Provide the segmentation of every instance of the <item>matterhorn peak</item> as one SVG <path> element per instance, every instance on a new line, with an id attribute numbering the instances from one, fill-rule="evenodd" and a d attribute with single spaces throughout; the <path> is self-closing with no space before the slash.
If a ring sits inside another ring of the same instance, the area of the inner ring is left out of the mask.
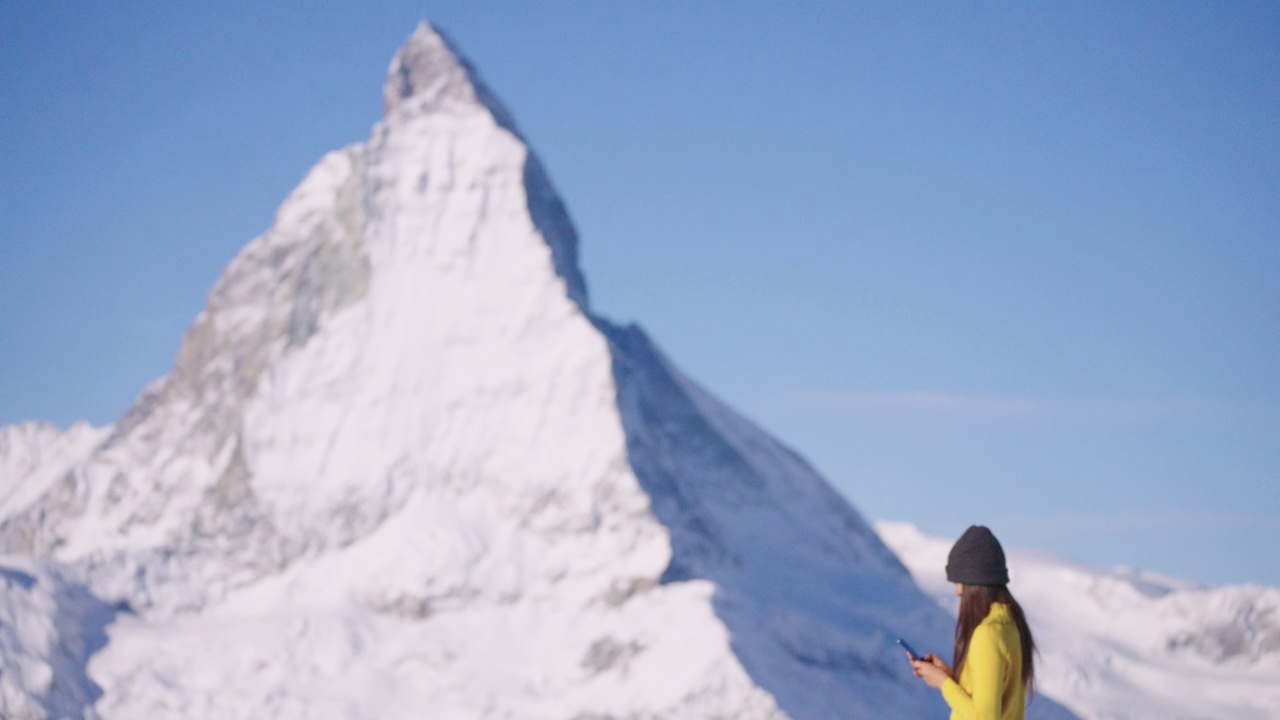
<path id="1" fill-rule="evenodd" d="M 461 61 L 444 37 L 427 22 L 422 21 L 406 43 L 394 56 L 388 69 L 388 74 L 384 89 L 384 109 L 389 114 L 405 101 L 414 100 L 424 104 L 438 105 L 452 101 L 461 102 L 475 102 L 476 96 L 468 74 Z"/>
<path id="2" fill-rule="evenodd" d="M 576 231 L 563 204 L 539 161 L 517 129 L 512 115 L 483 81 L 476 70 L 455 47 L 445 33 L 423 20 L 390 62 L 384 90 L 384 105 L 389 126 L 403 128 L 405 124 L 444 115 L 464 116 L 477 112 L 487 115 L 500 128 L 510 134 L 522 150 L 522 183 L 526 195 L 527 213 L 551 251 L 555 273 L 563 279 L 568 296 L 583 309 L 587 308 L 586 284 L 578 264 Z M 424 130 L 428 135 L 438 131 Z"/>
<path id="3" fill-rule="evenodd" d="M 485 86 L 472 66 L 456 50 L 445 34 L 424 20 L 417 27 L 403 47 L 396 53 L 390 64 L 383 93 L 384 109 L 388 116 L 399 110 L 431 113 L 452 108 L 478 105 L 487 108 L 499 125 L 515 131 L 509 114 Z"/>

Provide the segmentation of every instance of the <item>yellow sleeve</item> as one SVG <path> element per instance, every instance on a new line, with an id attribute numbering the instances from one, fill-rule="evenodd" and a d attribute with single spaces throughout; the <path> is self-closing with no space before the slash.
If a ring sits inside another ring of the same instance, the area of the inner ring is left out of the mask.
<path id="1" fill-rule="evenodd" d="M 1005 682 L 1006 664 L 996 632 L 986 625 L 979 625 L 971 638 L 963 671 L 971 681 L 971 692 L 967 692 L 954 680 L 947 680 L 941 689 L 944 698 L 953 711 L 966 720 L 999 720 L 1002 712 L 1002 699 Z"/>

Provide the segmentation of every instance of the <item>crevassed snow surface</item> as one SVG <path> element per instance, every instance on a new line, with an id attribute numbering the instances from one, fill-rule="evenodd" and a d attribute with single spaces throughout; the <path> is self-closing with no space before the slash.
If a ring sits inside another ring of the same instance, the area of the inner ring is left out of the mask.
<path id="1" fill-rule="evenodd" d="M 1096 570 L 1058 557 L 1007 549 L 1013 592 L 1024 608 L 1040 649 L 1039 687 L 1084 717 L 1111 720 L 1273 719 L 1280 716 L 1280 589 L 1256 586 L 1203 587 L 1132 570 Z M 934 537 L 907 523 L 881 522 L 875 526 L 882 539 L 902 558 L 921 587 L 934 596 L 939 605 L 953 612 L 957 601 L 943 571 L 953 540 Z"/>
<path id="2" fill-rule="evenodd" d="M 105 430 L 17 426 L 0 437 L 0 551 L 39 558 L 5 593 L 17 639 L 0 644 L 4 660 L 34 670 L 5 674 L 4 696 L 30 717 L 137 718 L 770 718 L 945 717 L 940 697 L 912 678 L 893 637 L 942 643 L 951 625 L 856 512 L 797 457 L 683 377 L 637 327 L 621 328 L 590 314 L 569 216 L 506 112 L 444 38 L 424 22 L 392 61 L 384 91 L 386 115 L 366 142 L 326 155 L 282 205 L 273 226 L 230 262 L 187 333 L 172 371 L 148 387 L 120 420 Z"/>

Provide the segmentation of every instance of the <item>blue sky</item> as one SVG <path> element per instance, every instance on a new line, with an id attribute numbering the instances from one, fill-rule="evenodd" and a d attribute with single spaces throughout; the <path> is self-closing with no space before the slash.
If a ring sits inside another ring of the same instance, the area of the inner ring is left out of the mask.
<path id="1" fill-rule="evenodd" d="M 1280 5 L 1273 3 L 875 3 L 168 3 L 136 4 L 0 3 L 0 421 L 113 422 L 147 382 L 165 373 L 215 277 L 243 244 L 269 226 L 276 206 L 322 153 L 364 139 L 381 114 L 381 82 L 391 55 L 423 17 L 447 31 L 515 114 L 519 127 L 544 160 L 582 235 L 582 259 L 594 308 L 611 319 L 639 321 L 688 373 L 801 452 L 869 518 L 905 519 L 947 536 L 986 522 L 1010 545 L 1048 550 L 1099 566 L 1127 565 L 1200 581 L 1280 583 L 1280 159 Z"/>

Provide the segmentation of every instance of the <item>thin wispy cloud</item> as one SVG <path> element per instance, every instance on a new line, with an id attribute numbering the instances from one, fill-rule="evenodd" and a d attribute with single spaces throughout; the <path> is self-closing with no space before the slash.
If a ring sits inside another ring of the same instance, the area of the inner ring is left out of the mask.
<path id="1" fill-rule="evenodd" d="M 1018 418 L 1038 418 L 1129 423 L 1178 418 L 1244 416 L 1274 416 L 1277 409 L 1274 405 L 1260 402 L 1241 402 L 1196 398 L 1036 398 L 1016 396 L 971 394 L 926 390 L 883 392 L 853 392 L 826 390 L 800 390 L 787 393 L 788 400 L 800 405 L 829 410 L 861 412 L 908 413 L 940 417 L 987 419 Z"/>
<path id="2" fill-rule="evenodd" d="M 1005 417 L 1026 416 L 1036 413 L 1041 407 L 1035 402 L 1025 398 L 984 395 L 970 395 L 920 390 L 897 392 L 857 393 L 819 390 L 815 391 L 798 391 L 791 394 L 794 400 L 803 404 L 831 409 L 905 411 L 944 415 L 973 415 L 991 417 Z"/>
<path id="3" fill-rule="evenodd" d="M 1236 530 L 1253 526 L 1260 522 L 1258 518 L 1235 514 L 1181 510 L 1122 510 L 1116 511 L 1061 512 L 1038 514 L 1014 514 L 1001 517 L 997 520 L 1001 527 L 1013 531 L 1026 533 L 1076 536 L 1139 532 L 1204 531 Z"/>

